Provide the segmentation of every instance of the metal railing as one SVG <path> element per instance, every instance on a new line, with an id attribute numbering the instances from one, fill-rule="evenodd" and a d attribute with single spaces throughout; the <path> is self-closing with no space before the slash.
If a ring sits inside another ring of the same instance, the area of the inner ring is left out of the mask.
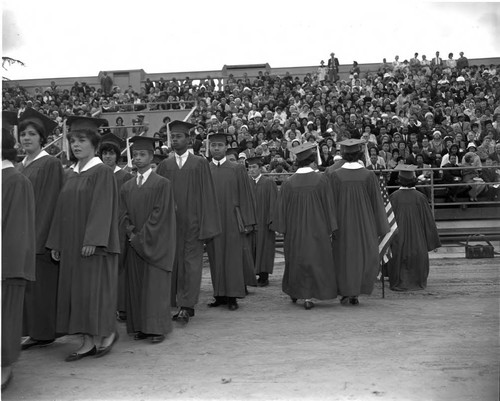
<path id="1" fill-rule="evenodd" d="M 106 113 L 127 112 L 152 111 L 165 110 L 165 111 L 170 110 L 188 109 L 191 108 L 196 107 L 198 101 L 194 100 L 184 100 L 186 101 L 164 102 L 133 103 L 119 103 L 114 105 L 112 110 L 104 110 L 102 104 L 100 107 L 101 113 L 106 114 Z M 174 108 L 175 105 L 179 105 L 179 109 Z"/>

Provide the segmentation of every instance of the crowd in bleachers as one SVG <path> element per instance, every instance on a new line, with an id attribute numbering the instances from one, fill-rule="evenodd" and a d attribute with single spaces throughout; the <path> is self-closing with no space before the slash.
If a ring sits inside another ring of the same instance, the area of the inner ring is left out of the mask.
<path id="1" fill-rule="evenodd" d="M 21 112 L 28 106 L 47 114 L 62 126 L 64 118 L 73 114 L 90 116 L 109 111 L 129 111 L 132 104 L 136 112 L 142 107 L 152 110 L 184 109 L 197 105 L 189 120 L 196 124 L 193 151 L 203 156 L 206 151 L 206 137 L 211 132 L 226 132 L 229 146 L 235 149 L 240 160 L 257 155 L 262 155 L 267 173 L 294 172 L 294 156 L 290 148 L 306 141 L 317 142 L 322 162 L 321 171 L 341 157 L 337 143 L 346 138 L 363 138 L 368 146 L 363 162 L 370 170 L 392 169 L 400 162 L 419 166 L 419 179 L 424 185 L 429 179 L 428 168 L 443 167 L 434 176 L 443 180 L 464 183 L 448 193 L 450 201 L 465 192 L 472 202 L 479 196 L 496 199 L 498 189 L 493 186 L 465 185 L 469 182 L 500 182 L 500 66 L 470 65 L 462 52 L 456 60 L 451 52 L 446 60 L 437 53 L 431 60 L 417 53 L 409 60 L 401 61 L 397 55 L 391 63 L 384 59 L 378 70 L 365 72 L 354 61 L 348 79 L 340 79 L 337 73 L 332 74 L 324 63 L 301 79 L 288 73 L 278 76 L 262 70 L 257 76 L 229 77 L 224 82 L 208 77 L 203 80 L 146 80 L 139 94 L 130 87 L 123 91 L 104 76 L 99 89 L 78 82 L 69 90 L 59 90 L 55 81 L 47 88 L 35 89 L 35 94 L 29 94 L 20 87 L 3 87 L 3 109 Z M 168 154 L 166 124 L 157 132 L 147 133 L 159 139 L 157 153 Z M 451 178 L 445 169 L 454 166 L 474 166 L 475 170 L 455 170 Z"/>

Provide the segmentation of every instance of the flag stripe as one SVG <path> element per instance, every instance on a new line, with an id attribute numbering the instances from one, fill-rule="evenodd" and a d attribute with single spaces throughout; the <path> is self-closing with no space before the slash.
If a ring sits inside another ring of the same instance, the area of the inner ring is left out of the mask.
<path id="1" fill-rule="evenodd" d="M 390 231 L 383 237 L 381 239 L 379 243 L 379 253 L 380 259 L 383 263 L 387 263 L 392 256 L 390 245 L 393 238 L 396 232 L 397 228 L 397 224 L 390 200 L 385 182 L 385 178 L 380 173 L 379 177 L 379 181 L 380 189 L 383 199 L 390 229 Z"/>

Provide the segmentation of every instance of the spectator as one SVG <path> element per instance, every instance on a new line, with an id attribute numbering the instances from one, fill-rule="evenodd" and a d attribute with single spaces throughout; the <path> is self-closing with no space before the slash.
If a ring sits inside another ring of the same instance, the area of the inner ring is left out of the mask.
<path id="1" fill-rule="evenodd" d="M 458 184 L 463 181 L 462 170 L 458 168 L 458 157 L 454 154 L 450 154 L 449 157 L 448 162 L 442 165 L 443 169 L 443 183 L 450 184 Z M 457 201 L 457 196 L 466 191 L 468 186 L 451 186 L 447 188 L 447 196 L 450 201 L 455 202 Z"/>
<path id="2" fill-rule="evenodd" d="M 100 80 L 102 92 L 106 95 L 110 95 L 113 85 L 113 81 L 106 71 L 104 71 L 102 76 Z"/>
<path id="3" fill-rule="evenodd" d="M 486 188 L 484 181 L 479 175 L 481 168 L 481 163 L 478 156 L 473 152 L 469 152 L 465 154 L 463 159 L 462 166 L 464 168 L 462 171 L 463 183 L 470 183 L 469 190 L 469 200 L 472 202 L 478 202 L 478 197 Z"/>

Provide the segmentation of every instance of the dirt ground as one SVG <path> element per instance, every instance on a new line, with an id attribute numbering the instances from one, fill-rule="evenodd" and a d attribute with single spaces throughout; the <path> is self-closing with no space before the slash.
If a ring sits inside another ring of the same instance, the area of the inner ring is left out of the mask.
<path id="1" fill-rule="evenodd" d="M 360 297 L 360 306 L 340 306 L 338 301 L 318 302 L 315 308 L 306 312 L 301 303 L 293 304 L 281 291 L 283 257 L 277 252 L 275 271 L 268 288 L 250 288 L 251 294 L 239 303 L 240 309 L 234 312 L 219 308 L 209 308 L 205 305 L 212 300 L 209 268 L 204 269 L 201 298 L 196 315 L 185 328 L 176 326 L 165 342 L 155 345 L 128 337 L 122 323 L 119 327 L 121 338 L 110 354 L 101 359 L 88 358 L 72 363 L 64 363 L 64 357 L 79 345 L 77 337 L 64 337 L 48 348 L 24 351 L 16 364 L 12 384 L 2 394 L 2 400 L 350 400 L 453 400 L 498 401 L 499 369 L 499 259 L 432 258 L 428 289 L 420 292 L 396 293 L 386 289 L 386 298 L 382 300 L 380 282 L 370 297 Z"/>

